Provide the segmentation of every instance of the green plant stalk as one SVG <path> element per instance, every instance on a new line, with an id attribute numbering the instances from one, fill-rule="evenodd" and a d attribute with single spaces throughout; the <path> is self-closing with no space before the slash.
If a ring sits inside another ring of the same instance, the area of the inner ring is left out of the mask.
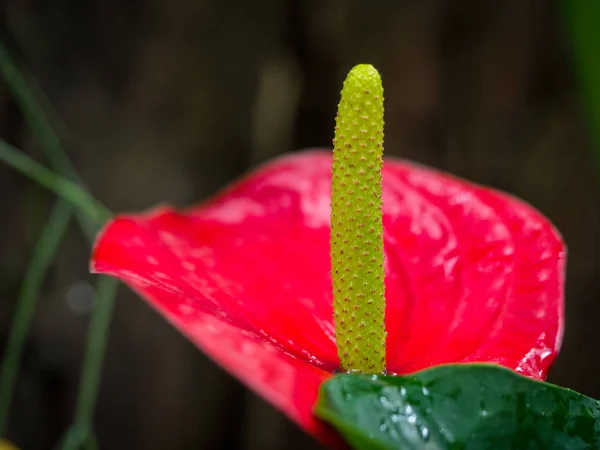
<path id="1" fill-rule="evenodd" d="M 62 175 L 77 183 L 81 187 L 86 186 L 69 160 L 59 138 L 31 87 L 27 81 L 25 76 L 18 68 L 2 40 L 0 40 L 0 75 L 20 108 L 32 132 L 44 154 L 53 169 Z M 89 239 L 93 239 L 98 226 L 94 221 L 79 212 L 78 217 L 81 228 Z"/>
<path id="2" fill-rule="evenodd" d="M 565 30 L 570 43 L 576 74 L 580 87 L 583 106 L 586 110 L 588 127 L 595 150 L 594 154 L 598 173 L 600 173 L 600 46 L 600 0 L 561 0 L 562 12 Z"/>
<path id="3" fill-rule="evenodd" d="M 99 281 L 95 300 L 96 308 L 92 316 L 88 337 L 74 422 L 65 439 L 62 449 L 75 449 L 85 445 L 91 445 L 92 425 L 93 412 L 97 396 L 99 381 L 118 283 L 115 279 L 102 277 Z M 52 191 L 64 201 L 77 208 L 99 224 L 103 223 L 112 215 L 107 209 L 99 203 L 87 192 L 74 183 L 47 169 L 5 142 L 0 140 L 0 160 Z M 15 371 L 15 377 L 20 357 L 4 361 L 3 367 L 8 372 Z M 11 391 L 4 395 L 11 396 Z M 27 336 L 25 332 L 23 339 Z"/>
<path id="4" fill-rule="evenodd" d="M 2 41 L 0 39 L 0 74 L 22 111 L 32 131 L 51 166 L 63 176 L 55 174 L 1 140 L 0 143 L 0 160 L 53 191 L 65 201 L 75 205 L 80 226 L 90 241 L 94 241 L 97 230 L 112 214 L 88 193 L 83 182 L 70 162 L 59 138 L 31 87 L 27 82 L 25 77 L 18 69 Z M 96 292 L 97 306 L 92 316 L 74 424 L 71 428 L 75 436 L 85 436 L 83 441 L 74 440 L 67 437 L 66 442 L 73 442 L 76 446 L 65 448 L 76 448 L 82 446 L 92 449 L 98 447 L 92 428 L 92 419 L 106 344 L 117 288 L 117 281 L 101 279 Z M 5 360 L 2 369 L 15 379 L 21 357 L 19 352 L 12 352 L 12 357 Z M 28 325 L 19 331 L 20 340 L 24 342 L 28 332 Z M 27 314 L 28 309 L 18 305 L 16 315 Z M 5 396 L 10 400 L 12 389 L 7 389 Z M 43 278 L 45 269 L 39 272 L 38 276 Z M 8 346 L 20 344 L 17 339 L 16 344 L 9 342 Z M 57 238 L 56 247 L 61 240 Z M 32 315 L 33 307 L 28 311 Z"/>
<path id="5" fill-rule="evenodd" d="M 99 450 L 99 444 L 96 435 L 92 433 L 88 438 L 85 443 L 84 446 L 84 450 Z"/>
<path id="6" fill-rule="evenodd" d="M 87 443 L 91 446 L 90 442 L 93 438 L 93 415 L 96 403 L 107 342 L 106 338 L 108 334 L 118 286 L 118 282 L 115 278 L 101 277 L 98 283 L 94 304 L 96 309 L 92 317 L 87 339 L 87 345 L 78 395 L 78 402 L 76 407 L 74 423 L 68 432 L 61 446 L 61 450 L 75 450 Z"/>
<path id="7" fill-rule="evenodd" d="M 5 434 L 6 428 L 20 361 L 27 336 L 29 332 L 36 305 L 45 275 L 56 253 L 74 211 L 73 206 L 63 199 L 59 199 L 54 207 L 48 222 L 44 228 L 36 245 L 32 259 L 26 274 L 16 307 L 16 311 L 12 323 L 0 372 L 0 436 Z"/>
<path id="8" fill-rule="evenodd" d="M 69 449 L 76 449 L 81 448 L 84 450 L 99 450 L 99 446 L 98 441 L 96 437 L 93 433 L 89 433 L 87 437 L 81 434 L 78 429 L 72 428 L 67 434 L 64 439 L 61 443 L 58 449 L 68 448 Z"/>
<path id="9" fill-rule="evenodd" d="M 78 210 L 86 215 L 98 225 L 103 224 L 111 215 L 110 211 L 93 198 L 89 193 L 73 182 L 49 170 L 32 159 L 22 152 L 16 149 L 4 141 L 0 140 L 0 160 L 14 169 L 20 172 L 74 205 Z"/>

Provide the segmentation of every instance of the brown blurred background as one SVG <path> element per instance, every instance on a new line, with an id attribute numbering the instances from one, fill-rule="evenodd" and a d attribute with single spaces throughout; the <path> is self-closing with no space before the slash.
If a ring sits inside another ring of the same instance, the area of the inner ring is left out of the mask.
<path id="1" fill-rule="evenodd" d="M 545 213 L 561 230 L 569 247 L 567 295 L 567 326 L 563 349 L 549 380 L 600 398 L 600 360 L 598 356 L 599 290 L 600 276 L 594 260 L 598 251 L 599 201 L 592 154 L 555 3 L 539 0 L 368 0 L 170 0 L 6 0 L 1 2 L 2 36 L 38 82 L 53 108 L 71 158 L 94 194 L 113 211 L 140 210 L 162 201 L 181 206 L 202 200 L 260 162 L 281 153 L 308 146 L 329 146 L 342 78 L 352 65 L 369 61 L 381 70 L 386 88 L 386 152 L 435 166 L 475 181 L 497 187 L 524 198 Z M 121 288 L 111 335 L 96 418 L 96 429 L 102 449 L 268 449 L 319 448 L 290 422 L 219 369 L 130 292 Z M 87 272 L 88 244 L 74 223 L 44 287 L 15 400 L 9 436 L 25 450 L 50 449 L 71 421 L 88 320 L 93 279 Z M 0 166 L 0 344 L 4 339 L 28 259 L 53 202 L 52 195 L 7 168 Z M 8 92 L 0 87 L 0 135 L 37 158 L 40 154 Z"/>

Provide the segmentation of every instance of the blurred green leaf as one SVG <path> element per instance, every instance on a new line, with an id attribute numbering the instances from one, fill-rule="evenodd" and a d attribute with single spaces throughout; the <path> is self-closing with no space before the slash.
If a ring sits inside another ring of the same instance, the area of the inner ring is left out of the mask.
<path id="1" fill-rule="evenodd" d="M 576 74 L 580 87 L 582 102 L 587 114 L 588 126 L 595 149 L 595 157 L 598 170 L 600 173 L 600 0 L 561 0 L 562 12 L 565 30 L 571 48 Z"/>

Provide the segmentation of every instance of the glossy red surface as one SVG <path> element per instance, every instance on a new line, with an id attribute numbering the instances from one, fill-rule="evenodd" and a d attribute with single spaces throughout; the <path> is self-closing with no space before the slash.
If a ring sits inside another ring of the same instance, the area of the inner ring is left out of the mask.
<path id="1" fill-rule="evenodd" d="M 324 438 L 326 430 L 311 414 L 319 385 L 338 365 L 333 326 L 329 246 L 331 152 L 305 151 L 280 158 L 263 166 L 210 201 L 181 212 L 164 207 L 143 214 L 123 215 L 110 222 L 100 235 L 93 253 L 91 271 L 117 276 L 133 288 L 161 314 L 220 365 L 272 403 L 308 431 Z M 566 252 L 558 233 L 540 213 L 516 198 L 404 161 L 388 159 L 384 164 L 383 194 L 386 279 L 387 367 L 392 373 L 407 373 L 442 363 L 479 361 L 499 363 L 528 376 L 543 380 L 560 347 L 563 328 L 563 289 Z"/>

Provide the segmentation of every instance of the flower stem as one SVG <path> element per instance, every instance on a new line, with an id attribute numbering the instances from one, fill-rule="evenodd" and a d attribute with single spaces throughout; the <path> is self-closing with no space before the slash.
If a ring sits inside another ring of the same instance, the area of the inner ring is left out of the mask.
<path id="1" fill-rule="evenodd" d="M 16 306 L 15 315 L 13 319 L 0 372 L 0 436 L 5 434 L 11 404 L 17 377 L 21 357 L 34 313 L 37 301 L 45 275 L 61 242 L 73 213 L 73 206 L 64 200 L 59 199 L 54 207 L 48 222 L 44 228 L 36 245 L 32 259 L 26 274 Z"/>
<path id="2" fill-rule="evenodd" d="M 376 69 L 369 65 L 358 65 L 351 70 L 344 83 L 336 120 L 332 172 L 331 229 L 331 254 L 336 340 L 342 369 L 374 374 L 385 372 L 385 302 L 382 207 L 383 103 L 383 89 L 381 79 Z"/>
<path id="3" fill-rule="evenodd" d="M 32 84 L 28 81 L 11 56 L 2 40 L 0 40 L 0 75 L 20 108 L 35 138 L 52 168 L 60 174 L 75 182 L 80 186 L 86 186 L 69 160 L 59 137 L 55 131 L 47 115 L 33 91 Z M 81 228 L 86 234 L 88 238 L 92 239 L 99 225 L 78 210 L 78 218 Z"/>
<path id="4" fill-rule="evenodd" d="M 91 242 L 94 238 L 97 230 L 112 214 L 88 193 L 83 182 L 70 162 L 59 138 L 32 88 L 11 57 L 2 41 L 0 39 L 0 75 L 18 104 L 28 124 L 50 164 L 60 175 L 53 173 L 7 143 L 0 140 L 0 160 L 53 191 L 62 198 L 61 203 L 70 203 L 76 207 L 77 216 L 82 230 Z M 92 417 L 97 395 L 102 365 L 117 287 L 117 281 L 108 279 L 100 279 L 96 293 L 97 305 L 92 317 L 89 333 L 76 414 L 73 425 L 65 441 L 73 444 L 64 448 L 74 448 L 83 447 L 91 449 L 98 447 L 92 428 Z M 11 378 L 13 384 L 18 370 L 22 347 L 28 333 L 29 323 L 18 317 L 32 315 L 37 294 L 31 286 L 27 304 L 18 303 L 14 327 L 21 320 L 22 327 L 8 343 L 10 356 L 6 356 L 1 369 L 6 372 L 7 385 L 5 390 L 0 384 L 0 396 L 9 405 L 12 392 L 8 384 Z M 49 250 L 46 267 L 37 266 L 36 277 L 42 278 L 52 258 Z M 55 242 L 48 238 L 47 247 L 53 245 L 58 246 L 60 239 L 55 229 Z M 5 424 L 9 406 L 1 417 Z M 53 215 L 47 228 L 56 220 Z M 27 278 L 23 290 L 28 289 Z M 82 440 L 69 438 L 83 436 Z M 35 257 L 32 267 L 37 263 Z M 15 350 L 10 351 L 12 345 Z"/>
<path id="5" fill-rule="evenodd" d="M 100 278 L 96 293 L 96 309 L 93 314 L 88 335 L 86 351 L 74 422 L 67 435 L 62 448 L 66 450 L 79 448 L 85 445 L 90 445 L 92 429 L 92 418 L 97 396 L 99 381 L 118 283 L 114 278 Z M 98 224 L 104 223 L 112 214 L 84 190 L 74 183 L 50 171 L 5 142 L 0 140 L 0 160 L 56 193 L 64 201 L 74 206 L 86 214 Z M 3 367 L 8 366 L 5 370 L 9 373 L 18 369 L 18 358 L 4 360 Z M 23 340 L 27 334 L 25 329 Z M 10 396 L 10 392 L 4 395 Z"/>
<path id="6" fill-rule="evenodd" d="M 85 214 L 96 223 L 100 225 L 106 221 L 111 215 L 109 211 L 82 188 L 69 180 L 47 169 L 32 159 L 22 152 L 16 149 L 4 141 L 0 140 L 0 160 L 45 187 L 49 189 L 75 206 L 81 212 Z"/>
<path id="7" fill-rule="evenodd" d="M 102 276 L 99 281 L 94 302 L 96 309 L 93 315 L 88 333 L 84 364 L 78 396 L 78 401 L 75 413 L 75 419 L 61 446 L 61 450 L 74 450 L 90 443 L 93 438 L 93 414 L 96 403 L 107 340 L 118 284 L 116 279 Z"/>

